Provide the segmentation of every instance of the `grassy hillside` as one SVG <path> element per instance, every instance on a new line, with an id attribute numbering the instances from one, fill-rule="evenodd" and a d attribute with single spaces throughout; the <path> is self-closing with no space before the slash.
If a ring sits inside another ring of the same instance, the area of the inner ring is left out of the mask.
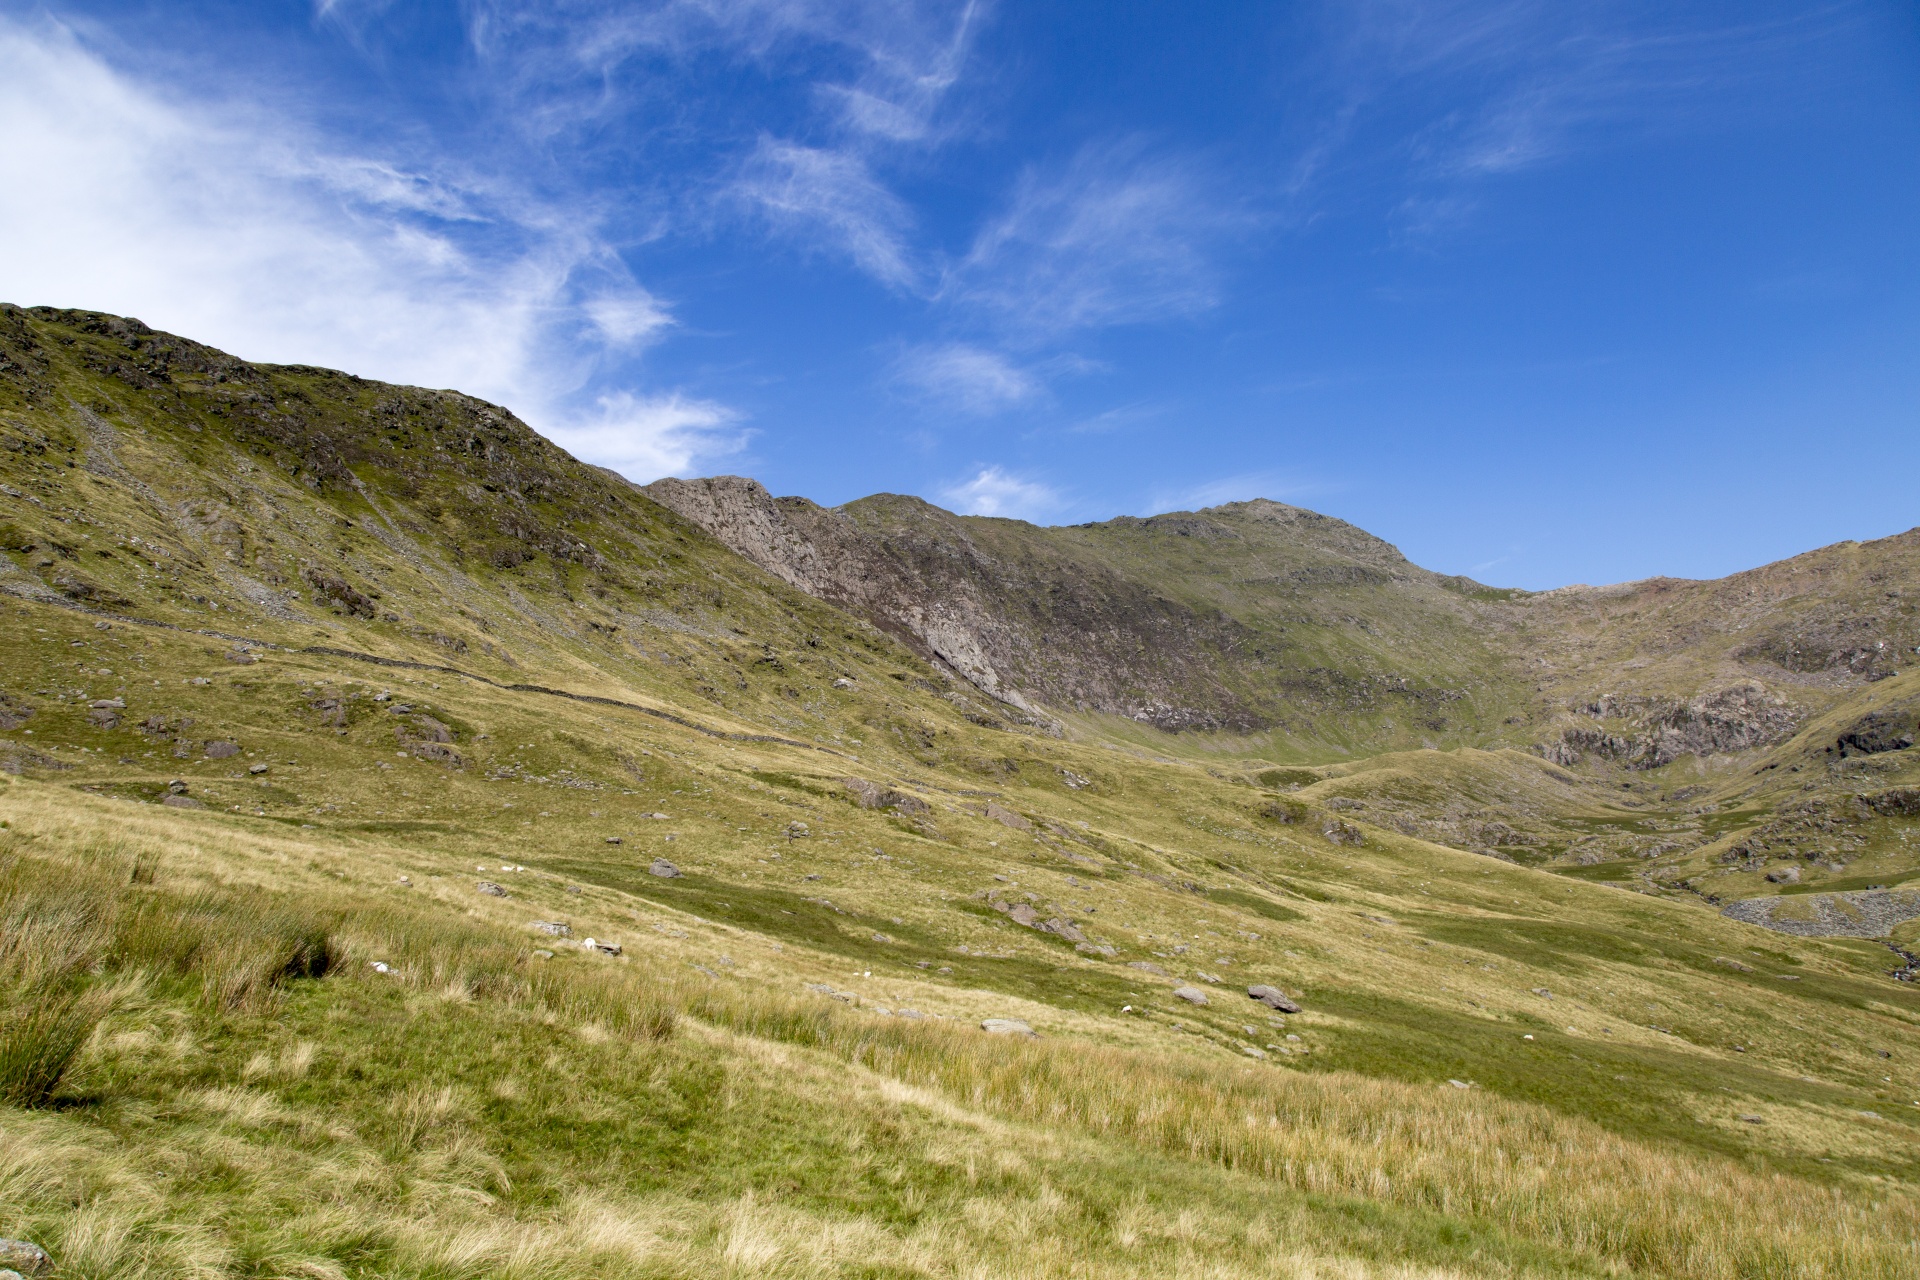
<path id="1" fill-rule="evenodd" d="M 7 311 L 1 556 L 0 641 L 0 1235 L 38 1239 L 70 1276 L 1908 1276 L 1916 1273 L 1919 998 L 1881 941 L 1785 935 L 1721 916 L 1697 891 L 1635 879 L 1646 829 L 1685 809 L 1703 840 L 1778 818 L 1793 777 L 1894 788 L 1903 748 L 1832 758 L 1819 743 L 1858 721 L 1815 720 L 1738 771 L 1690 757 L 1646 770 L 1503 750 L 1407 751 L 1328 765 L 1158 758 L 1027 726 L 897 638 L 735 556 L 697 527 L 469 398 L 250 365 L 103 316 Z M 1907 840 L 1916 819 L 1872 810 L 1871 839 Z M 1576 859 L 1582 822 L 1619 865 Z M 1279 987 L 1297 1014 L 1249 1000 L 1249 984 Z"/>

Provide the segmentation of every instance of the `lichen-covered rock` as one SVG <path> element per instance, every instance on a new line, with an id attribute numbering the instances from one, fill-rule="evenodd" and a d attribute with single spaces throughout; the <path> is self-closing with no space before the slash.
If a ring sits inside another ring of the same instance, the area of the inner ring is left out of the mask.
<path id="1" fill-rule="evenodd" d="M 49 1274 L 53 1269 L 53 1260 L 45 1249 L 34 1243 L 23 1240 L 0 1238 L 0 1266 L 18 1273 L 24 1277 L 37 1277 Z"/>

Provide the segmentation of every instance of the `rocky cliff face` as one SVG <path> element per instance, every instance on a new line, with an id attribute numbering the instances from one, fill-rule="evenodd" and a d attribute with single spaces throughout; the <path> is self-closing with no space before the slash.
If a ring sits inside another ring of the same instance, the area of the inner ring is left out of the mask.
<path id="1" fill-rule="evenodd" d="M 915 498 L 879 494 L 831 511 L 800 498 L 775 498 L 754 480 L 723 478 L 657 481 L 646 492 L 791 585 L 855 611 L 903 637 L 987 694 L 1020 713 L 1088 711 L 1123 717 L 1164 730 L 1256 731 L 1322 715 L 1405 716 L 1409 728 L 1437 732 L 1469 723 L 1451 709 L 1465 697 L 1462 666 L 1493 661 L 1464 625 L 1476 607 L 1382 541 L 1336 519 L 1273 502 L 1237 503 L 1203 512 L 1115 520 L 1066 529 L 1041 529 L 1015 521 L 956 516 Z M 1434 633 L 1475 652 L 1449 672 L 1408 663 L 1401 637 Z"/>
<path id="2" fill-rule="evenodd" d="M 1540 754 L 1558 764 L 1572 766 L 1591 756 L 1641 769 L 1657 768 L 1689 755 L 1709 756 L 1773 745 L 1792 735 L 1804 712 L 1751 679 L 1682 702 L 1647 696 L 1607 695 L 1578 707 L 1553 740 L 1541 745 Z"/>
<path id="3" fill-rule="evenodd" d="M 1278 732 L 1297 740 L 1382 746 L 1530 744 L 1548 760 L 1653 770 L 1681 759 L 1752 751 L 1782 742 L 1822 708 L 1911 664 L 1920 638 L 1920 534 L 1831 548 L 1710 583 L 1668 579 L 1529 595 L 1436 575 L 1409 562 L 1393 546 L 1340 520 L 1268 500 L 1061 528 L 954 515 L 915 498 L 883 494 L 828 510 L 802 498 L 776 498 L 751 479 L 660 480 L 645 492 L 796 588 L 866 616 L 1021 717 L 1095 711 L 1171 731 Z"/>

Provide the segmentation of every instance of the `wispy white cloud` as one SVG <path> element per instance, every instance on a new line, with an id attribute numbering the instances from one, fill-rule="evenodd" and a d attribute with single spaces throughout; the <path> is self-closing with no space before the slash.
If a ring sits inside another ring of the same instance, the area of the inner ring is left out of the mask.
<path id="1" fill-rule="evenodd" d="M 668 308 L 631 277 L 593 228 L 506 191 L 414 168 L 386 156 L 345 154 L 257 103 L 195 101 L 122 75 L 56 23 L 0 21 L 0 240 L 17 249 L 0 255 L 0 296 L 24 304 L 76 306 L 126 313 L 255 359 L 335 366 L 387 380 L 461 389 L 505 404 L 563 441 L 576 422 L 576 398 L 606 356 L 642 346 L 673 324 Z M 702 419 L 689 402 L 614 397 L 580 413 L 578 438 L 589 451 L 615 439 L 611 407 L 624 407 L 634 444 L 589 460 L 648 466 L 689 455 L 720 418 Z"/>
<path id="2" fill-rule="evenodd" d="M 1832 37 L 1858 18 L 1847 5 L 1807 6 L 1788 18 L 1761 18 L 1729 10 L 1726 17 L 1676 5 L 1658 12 L 1637 6 L 1557 3 L 1547 0 L 1363 0 L 1328 8 L 1344 106 L 1328 113 L 1328 135 L 1310 149 L 1320 169 L 1332 152 L 1360 137 L 1378 141 L 1363 125 L 1370 116 L 1411 121 L 1400 148 L 1411 184 L 1420 188 L 1399 207 L 1399 228 L 1404 240 L 1442 234 L 1468 221 L 1473 203 L 1450 194 L 1468 183 L 1560 161 L 1570 155 L 1653 133 L 1693 130 L 1754 98 L 1741 90 L 1763 83 L 1790 97 L 1798 74 L 1832 55 Z"/>
<path id="3" fill-rule="evenodd" d="M 736 451 L 746 443 L 735 412 L 720 403 L 684 397 L 676 393 L 645 397 L 622 391 L 600 397 L 591 412 L 574 416 L 555 433 L 558 441 L 572 452 L 631 477 L 686 476 L 695 463 L 709 461 Z"/>
<path id="4" fill-rule="evenodd" d="M 826 124 L 839 135 L 835 145 L 857 150 L 862 142 L 924 142 L 941 133 L 935 122 L 962 70 L 989 7 L 983 0 L 664 0 L 640 5 L 613 5 L 591 0 L 467 0 L 469 38 L 476 52 L 504 75 L 503 89 L 523 104 L 519 119 L 534 130 L 556 130 L 619 113 L 651 88 L 652 68 L 634 64 L 686 63 L 715 54 L 811 82 Z"/>
<path id="5" fill-rule="evenodd" d="M 1214 241 L 1245 220 L 1241 212 L 1188 161 L 1148 154 L 1137 144 L 1087 147 L 1059 171 L 1030 170 L 1018 183 L 1004 212 L 983 227 L 965 258 L 952 268 L 941 291 L 944 298 L 990 314 L 1000 326 L 1035 337 L 1060 336 L 1086 328 L 1179 316 L 1210 308 L 1217 300 L 1218 282 L 1209 251 Z"/>
<path id="6" fill-rule="evenodd" d="M 921 278 L 907 240 L 914 219 L 905 204 L 875 178 L 862 157 L 846 150 L 817 149 L 764 137 L 733 185 L 734 195 L 750 204 L 776 228 L 841 255 L 884 284 L 899 289 L 913 289 Z"/>
<path id="7" fill-rule="evenodd" d="M 1032 371 L 1018 366 L 1002 354 L 961 342 L 908 348 L 895 360 L 891 376 L 895 384 L 922 398 L 942 406 L 974 414 L 992 414 L 1033 400 L 1043 393 L 1043 383 Z"/>
<path id="8" fill-rule="evenodd" d="M 1039 482 L 1024 480 L 995 465 L 983 466 L 969 479 L 944 487 L 938 495 L 943 504 L 961 514 L 1005 517 L 1037 521 L 1062 507 L 1062 497 L 1051 487 Z"/>
<path id="9" fill-rule="evenodd" d="M 1135 403 L 1105 410 L 1066 425 L 1063 430 L 1071 434 L 1102 435 L 1125 430 L 1160 416 L 1166 410 L 1163 405 L 1147 403 Z"/>

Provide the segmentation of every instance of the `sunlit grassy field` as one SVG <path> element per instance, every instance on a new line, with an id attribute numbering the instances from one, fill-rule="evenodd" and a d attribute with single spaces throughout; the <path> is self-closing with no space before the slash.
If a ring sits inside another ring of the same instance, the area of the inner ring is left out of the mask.
<path id="1" fill-rule="evenodd" d="M 71 1275 L 1132 1275 L 1494 1275 L 1905 1276 L 1915 1272 L 1916 1208 L 1900 1178 L 1798 1176 L 1746 1159 L 1630 1136 L 1552 1106 L 1340 1068 L 1306 1071 L 1215 1053 L 1204 1038 L 1162 1048 L 1060 1029 L 1037 1040 L 989 1036 L 957 1010 L 984 993 L 953 991 L 951 1018 L 900 1019 L 739 972 L 776 941 L 597 888 L 577 896 L 543 876 L 525 898 L 578 896 L 576 935 L 592 920 L 628 923 L 621 957 L 590 954 L 527 930 L 524 899 L 459 898 L 409 851 L 368 838 L 282 833 L 12 782 L 4 794 L 5 1157 L 2 1231 L 45 1240 Z M 844 970 L 841 958 L 792 942 L 774 958 L 808 977 Z M 1845 1129 L 1789 1106 L 1767 1117 L 1828 1145 Z M 733 963 L 701 973 L 683 954 L 695 941 L 724 944 Z M 656 946 L 631 942 L 638 917 L 686 925 Z M 412 865 L 409 886 L 383 871 Z"/>

